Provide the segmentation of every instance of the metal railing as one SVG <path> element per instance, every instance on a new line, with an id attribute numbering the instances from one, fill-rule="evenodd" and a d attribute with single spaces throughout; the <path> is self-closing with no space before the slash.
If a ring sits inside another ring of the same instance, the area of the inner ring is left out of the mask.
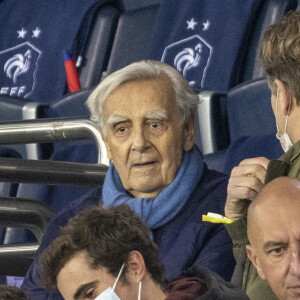
<path id="1" fill-rule="evenodd" d="M 98 153 L 98 162 L 106 165 L 110 164 L 108 159 L 105 145 L 101 137 L 100 131 L 92 121 L 88 119 L 79 119 L 81 118 L 67 119 L 62 118 L 60 119 L 42 119 L 19 121 L 18 122 L 0 123 L 0 144 L 20 144 L 39 143 L 43 143 L 64 140 L 79 140 L 91 138 L 96 142 Z"/>
<path id="2" fill-rule="evenodd" d="M 41 143 L 65 140 L 72 140 L 93 139 L 97 145 L 98 153 L 98 163 L 94 164 L 67 162 L 44 160 L 34 160 L 10 158 L 0 158 L 0 182 L 34 183 L 55 185 L 62 184 L 69 184 L 95 186 L 99 186 L 103 184 L 109 161 L 107 157 L 106 149 L 99 130 L 93 122 L 87 119 L 75 118 L 77 119 L 49 119 L 27 120 L 18 122 L 0 123 L 0 144 L 4 145 L 11 144 L 20 144 Z M 7 227 L 23 227 L 32 231 L 39 242 L 34 244 L 0 245 L 0 275 L 20 276 L 24 276 L 33 259 L 34 254 L 38 247 L 48 222 L 52 213 L 51 209 L 39 201 L 31 199 L 16 198 L 10 197 L 0 197 L 0 226 Z"/>
<path id="3" fill-rule="evenodd" d="M 34 233 L 39 243 L 40 243 L 47 225 L 52 215 L 52 211 L 48 206 L 37 200 L 8 197 L 0 197 L 0 225 L 6 227 L 24 227 Z M 33 259 L 34 254 L 40 244 L 36 243 L 34 244 L 6 245 L 0 245 L 0 275 L 24 276 Z"/>
<path id="4" fill-rule="evenodd" d="M 107 166 L 102 164 L 91 164 L 85 163 L 67 162 L 44 160 L 31 160 L 15 158 L 0 158 L 0 182 L 29 183 L 55 185 L 64 184 L 94 186 L 98 186 L 103 184 L 105 175 L 107 170 Z"/>

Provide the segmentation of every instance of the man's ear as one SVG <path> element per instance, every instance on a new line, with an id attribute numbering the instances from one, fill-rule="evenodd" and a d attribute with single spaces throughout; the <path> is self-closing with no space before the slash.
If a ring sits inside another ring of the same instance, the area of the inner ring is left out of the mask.
<path id="1" fill-rule="evenodd" d="M 257 257 L 256 253 L 254 249 L 251 245 L 246 245 L 247 254 L 248 258 L 253 264 L 257 270 L 257 271 L 259 275 L 262 280 L 266 280 L 266 278 L 261 267 L 259 259 Z"/>
<path id="2" fill-rule="evenodd" d="M 111 159 L 111 152 L 108 142 L 107 136 L 103 133 L 102 129 L 100 129 L 100 132 L 101 136 L 106 148 L 108 158 L 109 158 L 110 161 Z"/>
<path id="3" fill-rule="evenodd" d="M 184 150 L 187 151 L 191 150 L 195 142 L 195 117 L 193 114 L 184 126 Z"/>
<path id="4" fill-rule="evenodd" d="M 293 108 L 295 103 L 293 103 L 295 99 L 293 97 L 290 90 L 287 87 L 281 80 L 277 79 L 274 80 L 276 81 L 274 81 L 278 89 L 278 101 L 282 100 L 281 105 L 278 106 L 281 107 L 282 111 L 283 114 L 287 116 L 288 115 L 290 115 L 290 113 Z"/>
<path id="5" fill-rule="evenodd" d="M 139 283 L 144 277 L 146 273 L 146 268 L 145 264 L 144 259 L 140 252 L 135 250 L 136 251 L 131 251 L 128 258 L 126 264 L 129 271 L 130 269 L 131 277 L 137 283 Z"/>

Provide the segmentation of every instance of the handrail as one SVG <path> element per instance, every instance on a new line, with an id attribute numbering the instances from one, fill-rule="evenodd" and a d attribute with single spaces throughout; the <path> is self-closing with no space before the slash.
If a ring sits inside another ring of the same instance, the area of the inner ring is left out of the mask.
<path id="1" fill-rule="evenodd" d="M 19 198 L 9 197 L 0 197 L 0 225 L 4 227 L 18 227 L 21 225 L 26 228 L 33 232 L 39 242 L 41 242 L 44 232 L 53 212 L 49 207 L 40 201 L 32 199 Z"/>
<path id="2" fill-rule="evenodd" d="M 104 142 L 98 129 L 94 123 L 90 120 L 81 118 L 71 119 L 59 118 L 61 119 L 48 119 L 28 120 L 16 122 L 0 122 L 0 144 L 24 144 L 50 142 L 57 140 L 78 140 L 90 138 L 94 139 L 96 143 L 98 151 L 98 160 L 99 164 L 90 164 L 44 160 L 44 161 L 9 158 L 0 158 L 0 181 L 31 183 L 60 184 L 77 184 L 93 186 L 98 186 L 103 183 L 107 167 L 109 163 Z M 31 199 L 4 197 L 0 197 L 0 226 L 7 227 L 24 227 L 32 231 L 35 235 L 40 243 L 47 224 L 52 213 L 52 210 L 39 201 Z M 0 275 L 24 276 L 33 259 L 34 254 L 38 247 L 38 244 L 24 244 L 20 245 L 0 245 Z"/>
<path id="3" fill-rule="evenodd" d="M 46 184 L 55 185 L 64 184 L 77 185 L 98 186 L 103 184 L 105 176 L 107 170 L 107 166 L 100 164 L 93 164 L 72 162 L 68 162 L 45 160 L 31 160 L 16 158 L 4 158 L 0 157 L 0 182 L 30 183 L 39 184 Z"/>
<path id="4" fill-rule="evenodd" d="M 98 162 L 108 166 L 109 163 L 105 145 L 102 139 L 100 132 L 96 126 L 91 120 L 82 118 L 60 118 L 58 119 L 42 119 L 18 121 L 18 122 L 0 123 L 0 144 L 18 144 L 51 142 L 55 140 L 78 140 L 90 138 L 94 139 L 97 145 L 98 153 Z"/>
<path id="5" fill-rule="evenodd" d="M 22 244 L 20 245 L 9 245 L 11 246 L 4 245 L 0 245 L 0 275 L 11 276 L 17 276 L 24 277 L 33 260 L 34 255 L 38 248 L 40 244 Z"/>
<path id="6" fill-rule="evenodd" d="M 53 213 L 51 209 L 40 201 L 31 199 L 8 197 L 0 197 L 0 226 L 19 227 L 21 225 L 33 232 L 39 243 L 29 244 L 7 245 L 0 245 L 0 275 L 19 276 L 24 276 L 32 262 L 34 255 L 38 248 L 47 225 Z"/>

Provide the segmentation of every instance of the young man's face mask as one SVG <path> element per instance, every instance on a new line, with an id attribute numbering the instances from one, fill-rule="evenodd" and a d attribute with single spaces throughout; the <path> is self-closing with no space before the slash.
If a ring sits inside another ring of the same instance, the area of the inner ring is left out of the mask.
<path id="1" fill-rule="evenodd" d="M 98 296 L 94 299 L 97 300 L 121 300 L 115 292 L 114 290 L 115 290 L 117 283 L 118 282 L 124 268 L 124 264 L 125 266 L 124 262 L 120 270 L 115 282 L 113 286 L 113 288 L 109 287 L 105 290 Z M 141 296 L 141 282 L 139 282 L 139 289 L 138 300 L 140 300 Z"/>

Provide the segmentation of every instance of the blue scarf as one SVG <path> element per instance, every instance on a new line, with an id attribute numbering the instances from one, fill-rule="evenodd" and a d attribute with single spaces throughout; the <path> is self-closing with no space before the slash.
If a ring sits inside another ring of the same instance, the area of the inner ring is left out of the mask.
<path id="1" fill-rule="evenodd" d="M 156 198 L 134 198 L 129 195 L 123 186 L 118 173 L 112 163 L 109 168 L 104 182 L 102 195 L 103 201 L 103 207 L 118 206 L 122 204 L 127 204 L 142 220 L 149 228 L 154 229 L 164 225 L 174 218 L 188 200 L 201 178 L 203 170 L 203 160 L 202 155 L 198 148 L 194 146 L 191 151 L 184 152 L 182 163 L 173 182 L 161 191 Z"/>

